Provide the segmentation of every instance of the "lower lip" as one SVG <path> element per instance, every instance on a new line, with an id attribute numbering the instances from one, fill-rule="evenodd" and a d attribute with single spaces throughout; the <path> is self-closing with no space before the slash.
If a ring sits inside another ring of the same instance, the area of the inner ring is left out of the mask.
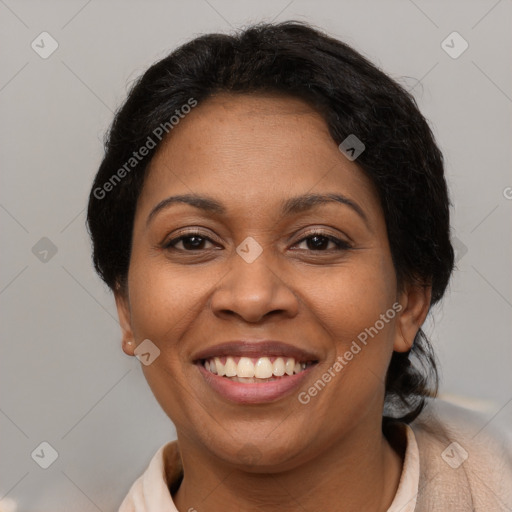
<path id="1" fill-rule="evenodd" d="M 300 385 L 310 372 L 315 365 L 309 367 L 297 374 L 290 376 L 282 377 L 273 381 L 258 383 L 242 383 L 233 381 L 228 378 L 221 377 L 206 370 L 201 363 L 197 363 L 198 368 L 208 385 L 215 391 L 223 397 L 233 402 L 244 404 L 252 404 L 273 402 L 292 393 Z"/>

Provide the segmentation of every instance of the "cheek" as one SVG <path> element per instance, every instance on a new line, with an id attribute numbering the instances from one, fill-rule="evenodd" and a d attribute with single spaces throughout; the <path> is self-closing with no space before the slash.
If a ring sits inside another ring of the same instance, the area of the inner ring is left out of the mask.
<path id="1" fill-rule="evenodd" d="M 130 266 L 129 283 L 133 333 L 137 340 L 150 339 L 159 347 L 168 365 L 178 367 L 181 360 L 187 360 L 194 348 L 186 340 L 187 336 L 193 334 L 194 339 L 204 339 L 212 333 L 202 331 L 209 328 L 202 319 L 205 315 L 205 305 L 220 277 L 219 273 L 200 265 L 172 265 L 161 256 L 134 255 Z M 177 367 L 174 371 L 182 371 Z"/>
<path id="2" fill-rule="evenodd" d="M 385 258 L 378 257 L 360 261 L 360 264 L 333 271 L 327 274 L 321 285 L 316 285 L 313 292 L 313 283 L 310 288 L 310 298 L 315 304 L 314 308 L 325 324 L 333 329 L 336 334 L 334 338 L 346 342 L 350 338 L 357 338 L 359 333 L 374 325 L 377 320 L 391 308 L 396 298 L 396 289 L 394 271 Z M 386 327 L 392 323 L 388 322 Z"/>
<path id="3" fill-rule="evenodd" d="M 200 291 L 193 277 L 193 272 L 181 272 L 165 268 L 165 264 L 155 262 L 147 259 L 139 263 L 135 258 L 130 267 L 130 277 L 129 284 L 132 313 L 132 325 L 136 336 L 153 337 L 157 340 L 165 336 L 166 344 L 173 339 L 173 333 L 179 333 L 181 325 L 186 325 L 188 319 L 193 313 Z"/>
<path id="4" fill-rule="evenodd" d="M 311 411 L 329 411 L 331 421 L 322 423 L 322 437 L 336 436 L 340 429 L 349 429 L 362 422 L 365 417 L 381 410 L 385 387 L 385 376 L 392 352 L 396 313 L 393 307 L 396 297 L 394 271 L 386 257 L 368 253 L 352 265 L 334 270 L 318 281 L 310 281 L 306 295 L 311 299 L 308 309 L 313 313 L 322 338 L 329 340 L 328 357 L 318 370 L 317 379 L 301 390 L 298 400 L 305 407 L 301 410 L 304 416 L 325 417 L 322 412 L 315 415 Z"/>
<path id="5" fill-rule="evenodd" d="M 186 386 L 187 380 L 183 363 L 188 357 L 184 350 L 191 350 L 182 341 L 193 328 L 192 323 L 196 322 L 202 308 L 201 295 L 205 293 L 204 287 L 208 286 L 208 281 L 200 286 L 194 272 L 189 269 L 171 271 L 167 264 L 154 258 L 138 258 L 135 254 L 130 265 L 129 282 L 132 328 L 137 343 L 149 338 L 160 350 L 158 358 L 150 365 L 141 367 L 147 382 L 160 405 L 177 427 L 189 425 L 193 420 L 186 415 L 190 408 L 190 403 L 194 398 Z"/>
<path id="6" fill-rule="evenodd" d="M 333 400 L 340 407 L 346 407 L 347 392 L 361 405 L 369 402 L 376 393 L 383 391 L 386 372 L 392 352 L 395 333 L 396 312 L 393 306 L 396 300 L 396 292 L 394 271 L 385 258 L 373 258 L 366 263 L 331 273 L 322 286 L 316 286 L 316 298 L 312 298 L 316 315 L 316 320 L 327 331 L 332 344 L 329 351 L 329 357 L 322 370 L 337 375 L 332 380 L 334 385 L 329 385 L 330 391 L 328 400 Z"/>

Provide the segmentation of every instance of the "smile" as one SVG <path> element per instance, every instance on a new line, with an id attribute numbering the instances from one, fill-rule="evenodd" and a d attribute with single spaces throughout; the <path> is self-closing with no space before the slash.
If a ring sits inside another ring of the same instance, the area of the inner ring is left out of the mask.
<path id="1" fill-rule="evenodd" d="M 198 361 L 196 365 L 209 389 L 214 392 L 216 396 L 238 404 L 256 404 L 271 403 L 299 392 L 311 370 L 316 366 L 317 361 L 297 362 L 292 358 L 272 357 L 263 356 L 258 358 L 236 357 L 227 356 Z M 249 375 L 255 373 L 254 377 L 240 376 L 241 375 Z M 256 375 L 263 375 L 266 377 L 260 377 Z M 280 375 L 284 368 L 284 374 Z M 278 375 L 274 375 L 275 370 Z"/>
<path id="2" fill-rule="evenodd" d="M 211 373 L 231 380 L 237 382 L 254 383 L 259 382 L 268 382 L 284 376 L 289 376 L 300 373 L 313 364 L 313 361 L 297 361 L 292 357 L 269 356 L 251 357 L 225 356 L 223 357 L 213 357 L 202 361 L 204 368 Z"/>
<path id="3" fill-rule="evenodd" d="M 288 343 L 272 340 L 236 340 L 221 343 L 204 348 L 192 355 L 192 361 L 203 377 L 203 382 L 207 385 L 206 394 L 213 392 L 215 397 L 241 404 L 250 404 L 274 402 L 298 390 L 304 380 L 321 358 L 321 355 Z"/>

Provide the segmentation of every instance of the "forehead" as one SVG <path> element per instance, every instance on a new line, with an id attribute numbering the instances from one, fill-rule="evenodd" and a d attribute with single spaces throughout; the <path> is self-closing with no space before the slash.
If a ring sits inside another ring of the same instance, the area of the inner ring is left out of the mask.
<path id="1" fill-rule="evenodd" d="M 280 205 L 285 197 L 311 192 L 318 193 L 327 192 L 348 194 L 355 200 L 378 209 L 377 194 L 371 182 L 355 162 L 349 161 L 339 150 L 323 117 L 306 102 L 298 98 L 274 94 L 231 94 L 223 93 L 210 98 L 199 104 L 174 127 L 155 155 L 148 169 L 144 189 L 138 204 L 144 209 L 172 194 L 198 193 L 218 196 L 235 208 Z"/>

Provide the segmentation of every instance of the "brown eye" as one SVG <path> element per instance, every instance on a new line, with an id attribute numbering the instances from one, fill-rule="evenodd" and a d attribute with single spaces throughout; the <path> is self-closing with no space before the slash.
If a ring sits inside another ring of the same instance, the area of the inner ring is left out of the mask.
<path id="1" fill-rule="evenodd" d="M 204 244 L 207 242 L 212 242 L 209 238 L 201 235 L 201 233 L 187 233 L 173 239 L 168 242 L 164 245 L 164 248 L 167 249 L 190 252 L 188 251 L 200 250 L 204 249 Z M 182 248 L 176 246 L 181 243 L 182 244 Z"/>
<path id="2" fill-rule="evenodd" d="M 305 242 L 307 246 L 306 249 L 307 250 L 326 252 L 331 250 L 338 251 L 350 249 L 351 247 L 348 243 L 338 238 L 328 234 L 321 232 L 313 232 L 299 241 L 298 244 Z M 329 243 L 333 244 L 335 246 L 328 249 Z"/>

